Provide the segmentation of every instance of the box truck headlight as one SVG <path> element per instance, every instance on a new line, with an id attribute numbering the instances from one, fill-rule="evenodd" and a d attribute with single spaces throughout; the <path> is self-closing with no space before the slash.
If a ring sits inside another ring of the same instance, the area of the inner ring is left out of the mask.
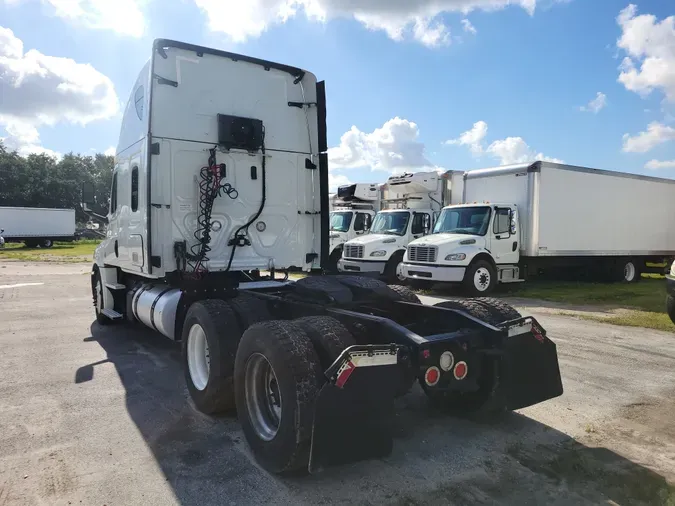
<path id="1" fill-rule="evenodd" d="M 384 250 L 375 250 L 377 251 L 373 251 L 370 255 L 372 257 L 382 257 L 386 255 L 386 251 Z"/>
<path id="2" fill-rule="evenodd" d="M 454 254 L 450 254 L 445 257 L 446 262 L 447 261 L 461 261 L 466 259 L 466 254 L 462 253 L 458 253 Z"/>

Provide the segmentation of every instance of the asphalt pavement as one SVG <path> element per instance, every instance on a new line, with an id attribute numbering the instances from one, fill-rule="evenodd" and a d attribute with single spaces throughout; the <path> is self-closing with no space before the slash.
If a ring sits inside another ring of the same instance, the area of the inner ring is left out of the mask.
<path id="1" fill-rule="evenodd" d="M 211 418 L 198 413 L 190 403 L 181 367 L 179 346 L 153 332 L 124 326 L 100 326 L 94 322 L 87 266 L 0 262 L 0 506 L 30 504 L 143 505 L 280 504 L 595 504 L 603 502 L 654 504 L 675 496 L 666 480 L 675 481 L 675 358 L 675 334 L 642 329 L 619 327 L 532 311 L 557 344 L 565 391 L 564 396 L 496 419 L 484 420 L 456 418 L 434 411 L 419 388 L 398 401 L 394 450 L 389 458 L 328 469 L 319 475 L 279 478 L 259 469 L 249 451 L 235 417 Z"/>

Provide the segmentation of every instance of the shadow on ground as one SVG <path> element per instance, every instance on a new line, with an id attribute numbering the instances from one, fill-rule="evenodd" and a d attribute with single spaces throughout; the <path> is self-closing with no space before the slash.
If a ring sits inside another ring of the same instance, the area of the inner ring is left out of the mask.
<path id="1" fill-rule="evenodd" d="M 661 476 L 604 448 L 591 448 L 574 441 L 564 434 L 525 416 L 513 413 L 494 420 L 472 420 L 453 418 L 430 410 L 422 393 L 416 390 L 399 401 L 395 423 L 396 435 L 393 454 L 389 458 L 329 469 L 318 475 L 280 479 L 259 469 L 251 457 L 235 417 L 210 418 L 198 413 L 189 402 L 182 371 L 179 346 L 163 337 L 143 329 L 130 327 L 114 328 L 93 324 L 87 341 L 106 350 L 107 360 L 81 366 L 75 373 L 75 382 L 86 388 L 88 382 L 97 382 L 96 367 L 103 363 L 113 363 L 125 390 L 127 410 L 172 488 L 179 504 L 188 505 L 271 503 L 304 504 L 493 504 L 595 504 L 611 500 L 618 504 L 675 504 L 675 492 Z"/>

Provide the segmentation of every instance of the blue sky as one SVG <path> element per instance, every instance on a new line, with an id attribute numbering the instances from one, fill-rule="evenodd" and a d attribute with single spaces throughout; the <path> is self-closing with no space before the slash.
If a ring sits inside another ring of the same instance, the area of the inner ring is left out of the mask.
<path id="1" fill-rule="evenodd" d="M 469 169 L 537 158 L 561 160 L 578 165 L 675 177 L 675 3 L 662 0 L 643 0 L 630 7 L 626 0 L 320 0 L 251 0 L 247 3 L 227 0 L 0 0 L 0 137 L 23 154 L 36 151 L 93 153 L 115 146 L 123 108 L 138 71 L 149 56 L 153 38 L 172 38 L 247 54 L 306 68 L 327 82 L 331 182 L 384 181 L 393 172 L 436 168 Z M 75 91 L 63 97 L 60 82 L 70 83 Z"/>

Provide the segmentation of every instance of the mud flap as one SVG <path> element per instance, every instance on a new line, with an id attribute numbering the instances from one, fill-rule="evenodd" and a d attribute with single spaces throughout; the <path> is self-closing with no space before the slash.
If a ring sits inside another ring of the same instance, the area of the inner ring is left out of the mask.
<path id="1" fill-rule="evenodd" d="M 543 329 L 534 318 L 529 317 L 515 322 L 507 328 L 509 334 L 504 343 L 504 352 L 501 377 L 501 392 L 509 410 L 520 409 L 562 395 L 563 389 L 555 343 L 548 339 Z"/>
<path id="2" fill-rule="evenodd" d="M 329 466 L 345 464 L 362 460 L 387 457 L 393 448 L 392 425 L 394 418 L 394 396 L 401 379 L 401 372 L 398 364 L 398 349 L 394 347 L 373 347 L 368 351 L 354 351 L 364 346 L 353 346 L 345 351 L 327 373 L 330 378 L 320 391 L 316 404 L 309 465 L 309 472 L 315 473 Z"/>

